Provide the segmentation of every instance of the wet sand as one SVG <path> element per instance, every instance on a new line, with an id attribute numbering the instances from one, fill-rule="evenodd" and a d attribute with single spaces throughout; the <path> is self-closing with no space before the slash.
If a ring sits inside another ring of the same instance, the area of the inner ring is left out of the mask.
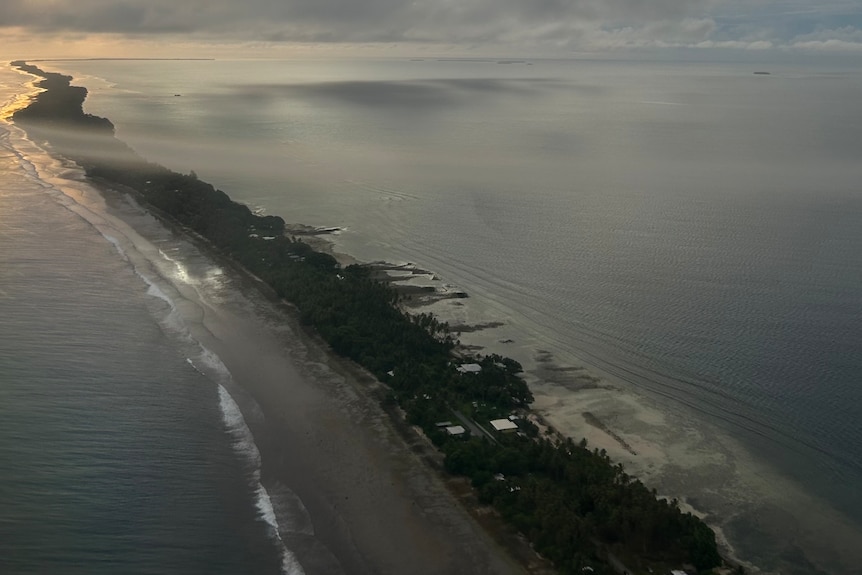
<path id="1" fill-rule="evenodd" d="M 279 482 L 290 487 L 303 501 L 312 519 L 316 541 L 285 537 L 290 547 L 296 546 L 299 560 L 310 573 L 343 573 L 512 574 L 525 572 L 470 516 L 450 492 L 437 472 L 422 459 L 420 444 L 415 451 L 394 428 L 375 397 L 376 381 L 329 354 L 295 328 L 280 327 L 277 335 L 262 327 L 257 318 L 237 317 L 222 311 L 204 321 L 215 338 L 209 342 L 230 370 L 235 381 L 258 401 L 264 417 L 249 421 L 262 453 L 264 485 L 270 487 Z M 321 543 L 336 558 L 341 570 L 329 561 Z"/>

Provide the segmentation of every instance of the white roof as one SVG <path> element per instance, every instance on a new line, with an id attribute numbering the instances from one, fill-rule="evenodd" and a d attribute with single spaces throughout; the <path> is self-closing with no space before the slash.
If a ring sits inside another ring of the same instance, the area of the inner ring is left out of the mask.
<path id="1" fill-rule="evenodd" d="M 450 435 L 460 435 L 465 433 L 466 431 L 464 427 L 459 425 L 454 426 L 450 426 L 445 428 L 447 433 Z"/>
<path id="2" fill-rule="evenodd" d="M 480 364 L 472 363 L 467 364 L 463 364 L 457 368 L 457 371 L 464 373 L 476 373 L 481 372 L 482 368 Z"/>
<path id="3" fill-rule="evenodd" d="M 490 421 L 490 423 L 496 431 L 500 431 L 513 430 L 518 429 L 518 426 L 513 422 L 507 419 L 498 419 Z"/>

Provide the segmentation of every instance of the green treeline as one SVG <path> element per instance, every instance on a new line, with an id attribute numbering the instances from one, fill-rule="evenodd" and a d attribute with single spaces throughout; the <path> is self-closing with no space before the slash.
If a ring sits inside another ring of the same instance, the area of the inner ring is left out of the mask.
<path id="1" fill-rule="evenodd" d="M 587 565 L 597 572 L 612 572 L 602 559 L 608 551 L 623 559 L 630 568 L 644 571 L 691 564 L 703 572 L 720 564 L 713 532 L 701 520 L 680 511 L 676 503 L 660 499 L 602 453 L 572 442 L 539 437 L 538 429 L 524 416 L 533 397 L 520 375 L 521 367 L 515 360 L 495 355 L 468 358 L 482 367 L 477 373 L 460 373 L 453 353 L 456 343 L 448 327 L 429 314 L 409 315 L 397 306 L 400 296 L 390 285 L 376 280 L 367 266 L 340 267 L 330 255 L 315 251 L 300 240 L 285 236 L 284 220 L 275 216 L 259 216 L 192 174 L 180 174 L 144 160 L 115 137 L 109 120 L 85 114 L 82 109 L 87 89 L 71 86 L 69 76 L 48 73 L 19 62 L 18 68 L 43 77 L 42 91 L 29 107 L 13 115 L 34 139 L 46 141 L 60 153 L 78 162 L 89 176 L 131 188 L 148 204 L 201 237 L 266 283 L 277 295 L 295 305 L 302 323 L 315 330 L 337 353 L 360 364 L 389 387 L 383 405 L 401 407 L 410 422 L 421 427 L 444 454 L 446 471 L 469 478 L 483 503 L 495 506 L 501 516 L 529 539 L 538 552 L 553 561 L 561 573 L 580 573 Z M 486 426 L 489 420 L 517 413 L 520 433 L 495 437 L 450 437 L 438 423 L 462 418 Z"/>
<path id="2" fill-rule="evenodd" d="M 674 566 L 683 558 L 703 571 L 718 564 L 714 534 L 703 522 L 689 514 L 680 513 L 676 500 L 670 502 L 658 498 L 639 481 L 627 475 L 621 465 L 614 465 L 604 452 L 586 450 L 586 443 L 574 444 L 571 439 L 561 442 L 506 437 L 502 445 L 497 447 L 475 439 L 445 445 L 446 465 L 449 472 L 468 475 L 479 492 L 480 501 L 494 505 L 503 517 L 529 538 L 540 553 L 554 562 L 562 573 L 579 573 L 584 567 L 594 565 L 591 559 L 597 540 L 610 550 L 625 558 L 631 568 L 654 564 Z"/>

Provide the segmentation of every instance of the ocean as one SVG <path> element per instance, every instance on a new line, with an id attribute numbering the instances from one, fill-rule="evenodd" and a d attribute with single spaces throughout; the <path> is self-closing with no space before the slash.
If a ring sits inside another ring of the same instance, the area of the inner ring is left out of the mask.
<path id="1" fill-rule="evenodd" d="M 379 60 L 213 61 L 83 61 L 43 63 L 46 68 L 71 74 L 91 91 L 85 110 L 113 120 L 119 136 L 147 158 L 182 172 L 192 171 L 249 206 L 299 224 L 332 228 L 334 248 L 365 262 L 382 261 L 415 265 L 410 281 L 469 293 L 468 299 L 443 299 L 425 307 L 457 327 L 462 343 L 512 356 L 523 363 L 541 414 L 557 429 L 603 448 L 651 486 L 704 515 L 737 557 L 767 573 L 855 573 L 862 547 L 862 294 L 862 193 L 861 71 L 857 67 L 772 63 L 766 76 L 746 63 L 672 63 L 564 60 Z M 20 156 L 10 151 L 3 189 L 31 189 L 31 195 L 5 195 L 18 214 L 3 230 L 7 238 L 48 229 L 71 236 L 56 248 L 95 255 L 84 265 L 62 252 L 37 266 L 62 276 L 46 283 L 23 268 L 15 280 L 58 289 L 45 295 L 26 283 L 28 306 L 4 296 L 4 319 L 27 310 L 20 323 L 43 327 L 74 348 L 65 352 L 33 335 L 30 355 L 17 349 L 28 337 L 3 342 L 3 357 L 16 358 L 15 384 L 32 390 L 39 366 L 57 362 L 79 364 L 85 341 L 56 327 L 109 338 L 90 359 L 110 383 L 134 368 L 178 394 L 202 384 L 194 367 L 219 361 L 170 330 L 172 296 L 155 297 L 164 269 L 142 279 L 109 238 L 61 207 L 53 210 L 71 223 L 50 225 L 25 207 L 48 192 L 32 178 L 18 181 Z M 205 465 L 225 465 L 240 488 L 195 488 L 197 518 L 227 492 L 249 527 L 264 536 L 217 549 L 239 561 L 252 541 L 270 541 L 274 558 L 290 555 L 267 535 L 253 453 L 234 448 L 243 433 L 230 429 L 225 382 L 194 406 L 201 419 L 155 425 L 201 458 L 217 445 L 224 460 L 208 456 L 194 473 L 223 481 L 230 473 L 207 474 Z M 23 404 L 5 424 L 36 447 L 49 440 L 21 431 L 15 420 L 35 421 Z M 62 283 L 103 277 L 92 304 L 111 313 L 87 311 L 86 287 Z M 205 285 L 224 295 L 212 266 L 192 258 Z M 99 326 L 95 318 L 124 325 L 135 345 L 118 343 L 115 326 Z M 225 513 L 194 536 L 220 538 L 216 525 L 235 521 Z M 58 411 L 39 401 L 45 417 L 76 416 L 65 400 Z M 129 451 L 121 444 L 105 450 L 124 462 Z M 159 391 L 156 398 L 178 409 L 183 402 Z M 211 432 L 209 448 L 188 438 Z M 21 259 L 46 243 L 38 234 Z M 72 318 L 50 307 L 71 302 Z M 165 337 L 141 338 L 141 324 Z M 102 395 L 91 387 L 80 390 L 88 400 Z M 162 485 L 158 497 L 182 499 Z M 169 418 L 171 410 L 153 406 L 154 413 Z M 113 270 L 89 270 L 87 265 L 115 266 Z"/>
<path id="2" fill-rule="evenodd" d="M 83 180 L 77 167 L 55 160 L 25 139 L 21 131 L 4 122 L 0 126 L 0 313 L 0 572 L 11 574 L 50 573 L 255 573 L 302 573 L 290 567 L 292 559 L 273 533 L 273 503 L 260 482 L 260 460 L 240 408 L 227 391 L 232 381 L 217 357 L 192 337 L 169 286 L 138 251 L 127 229 L 105 213 L 103 200 Z M 2 99 L 7 105 L 16 93 L 24 93 L 25 76 L 3 70 Z M 189 276 L 210 275 L 217 286 L 220 271 L 208 262 L 189 263 Z M 164 252 L 184 249 L 162 231 Z"/>

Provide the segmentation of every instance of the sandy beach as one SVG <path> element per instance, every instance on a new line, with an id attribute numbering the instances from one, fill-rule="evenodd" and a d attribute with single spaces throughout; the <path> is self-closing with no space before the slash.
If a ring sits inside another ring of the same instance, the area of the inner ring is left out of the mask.
<path id="1" fill-rule="evenodd" d="M 176 293 L 170 295 L 194 338 L 214 353 L 230 372 L 229 391 L 241 408 L 261 453 L 262 482 L 273 498 L 278 515 L 278 494 L 286 491 L 298 497 L 300 510 L 310 524 L 296 531 L 282 529 L 281 537 L 309 574 L 396 574 L 514 574 L 527 572 L 512 553 L 527 561 L 534 559 L 515 535 L 505 529 L 485 529 L 494 520 L 478 523 L 452 488 L 459 480 L 447 479 L 437 467 L 439 456 L 419 434 L 405 426 L 397 427 L 380 405 L 380 384 L 356 365 L 333 355 L 324 343 L 300 328 L 290 306 L 262 295 L 259 283 L 210 251 L 205 244 L 192 245 L 186 237 L 168 228 L 117 192 L 103 189 L 109 207 L 86 191 L 78 200 L 99 210 L 108 209 L 107 216 L 139 252 L 153 258 L 154 246 L 177 245 L 210 267 L 219 265 L 230 287 L 217 298 L 210 297 L 187 272 L 167 277 Z"/>
<path id="2" fill-rule="evenodd" d="M 333 554 L 346 573 L 519 573 L 523 572 L 467 514 L 434 471 L 414 451 L 394 429 L 373 395 L 375 384 L 327 353 L 292 328 L 277 336 L 264 332 L 254 319 L 224 316 L 206 323 L 216 338 L 212 343 L 240 386 L 249 391 L 261 406 L 263 417 L 250 423 L 262 453 L 264 485 L 283 483 L 296 492 L 307 508 L 313 522 L 315 535 Z M 298 558 L 312 572 L 327 572 L 311 565 L 327 556 L 313 545 Z"/>

